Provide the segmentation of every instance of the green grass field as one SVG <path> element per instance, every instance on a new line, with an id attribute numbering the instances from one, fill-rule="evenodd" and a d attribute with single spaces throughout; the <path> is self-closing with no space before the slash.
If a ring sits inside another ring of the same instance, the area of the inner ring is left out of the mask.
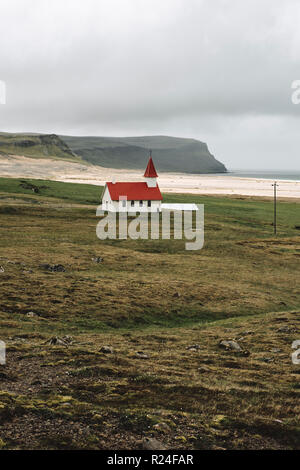
<path id="1" fill-rule="evenodd" d="M 299 367 L 291 363 L 291 341 L 300 338 L 300 268 L 300 204 L 296 202 L 278 202 L 278 236 L 273 235 L 273 206 L 271 201 L 255 198 L 206 197 L 190 195 L 164 195 L 165 202 L 194 202 L 205 204 L 205 245 L 201 251 L 185 251 L 184 240 L 99 240 L 96 236 L 96 210 L 103 188 L 95 186 L 37 180 L 19 180 L 0 178 L 0 264 L 4 271 L 0 275 L 0 339 L 7 343 L 7 366 L 0 366 L 0 447 L 6 449 L 109 448 L 138 448 L 145 436 L 157 437 L 167 448 L 190 449 L 230 449 L 299 448 L 300 437 L 299 414 Z M 222 350 L 218 345 L 222 339 L 235 339 L 242 346 L 243 352 Z M 49 345 L 48 340 L 52 337 L 72 336 L 71 344 Z M 52 272 L 45 265 L 64 265 L 64 272 Z M 114 347 L 114 354 L 103 354 L 100 350 L 103 345 Z M 137 351 L 146 352 L 148 359 L 138 358 Z M 103 262 L 95 263 L 93 257 L 103 257 Z M 200 348 L 186 349 L 197 343 Z"/>

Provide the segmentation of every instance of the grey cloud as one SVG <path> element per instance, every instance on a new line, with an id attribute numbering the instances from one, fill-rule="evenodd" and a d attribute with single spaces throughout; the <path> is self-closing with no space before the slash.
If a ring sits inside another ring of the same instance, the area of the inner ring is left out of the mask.
<path id="1" fill-rule="evenodd" d="M 10 131 L 32 131 L 83 134 L 129 135 L 164 134 L 195 137 L 207 142 L 216 155 L 229 166 L 248 167 L 300 167 L 298 156 L 299 136 L 297 130 L 300 108 L 291 103 L 291 82 L 300 77 L 299 58 L 299 34 L 300 6 L 297 0 L 245 0 L 241 2 L 229 0 L 68 0 L 2 0 L 0 7 L 1 44 L 0 51 L 0 79 L 7 81 L 7 105 L 0 107 L 0 129 Z"/>

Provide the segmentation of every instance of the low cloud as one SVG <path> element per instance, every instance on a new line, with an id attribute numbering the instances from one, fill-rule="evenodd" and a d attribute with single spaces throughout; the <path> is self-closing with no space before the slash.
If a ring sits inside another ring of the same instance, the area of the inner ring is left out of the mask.
<path id="1" fill-rule="evenodd" d="M 278 0 L 246 0 L 239 2 L 232 0 L 163 0 L 63 0 L 2 0 L 0 7 L 0 25 L 4 43 L 0 51 L 0 79 L 5 80 L 7 87 L 7 104 L 0 107 L 0 129 L 10 131 L 30 131 L 80 134 L 122 135 L 164 134 L 194 137 L 206 141 L 215 155 L 230 167 L 300 168 L 298 155 L 299 137 L 297 130 L 300 108 L 291 102 L 291 83 L 300 78 L 299 55 L 300 34 L 299 30 L 300 6 L 297 0 L 282 1 Z"/>

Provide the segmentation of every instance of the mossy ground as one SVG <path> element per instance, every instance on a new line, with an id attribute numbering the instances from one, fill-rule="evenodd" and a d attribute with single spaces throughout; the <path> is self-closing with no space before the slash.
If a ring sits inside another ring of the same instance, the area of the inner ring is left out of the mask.
<path id="1" fill-rule="evenodd" d="M 34 182 L 46 187 L 35 195 L 20 186 L 20 180 L 0 180 L 1 264 L 5 271 L 0 274 L 0 339 L 7 343 L 7 366 L 0 366 L 0 447 L 6 449 L 137 449 L 142 436 L 154 435 L 169 448 L 188 449 L 281 449 L 300 448 L 299 366 L 293 365 L 291 359 L 291 341 L 300 338 L 300 313 L 299 271 L 300 237 L 296 227 L 300 221 L 299 202 L 283 202 L 279 204 L 279 235 L 274 237 L 272 231 L 272 204 L 268 200 L 168 195 L 168 201 L 189 200 L 205 204 L 205 247 L 199 252 L 185 252 L 183 241 L 101 241 L 96 238 L 96 202 L 102 188 L 49 182 Z M 236 339 L 242 347 L 250 352 L 249 356 L 220 349 L 218 342 L 223 339 Z M 49 337 L 71 335 L 74 342 L 68 346 L 49 345 Z M 66 272 L 49 272 L 42 264 L 64 264 Z M 104 344 L 114 348 L 114 354 L 104 354 L 99 351 Z M 136 357 L 136 351 L 143 351 L 150 357 L 146 360 Z M 102 256 L 103 262 L 98 264 L 91 261 L 94 256 Z M 196 343 L 201 347 L 195 350 L 186 349 Z M 37 316 L 27 317 L 32 310 Z"/>

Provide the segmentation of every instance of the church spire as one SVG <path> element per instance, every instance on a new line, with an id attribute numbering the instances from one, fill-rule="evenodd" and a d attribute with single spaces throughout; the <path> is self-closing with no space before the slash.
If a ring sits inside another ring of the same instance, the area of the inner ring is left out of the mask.
<path id="1" fill-rule="evenodd" d="M 148 164 L 144 174 L 144 177 L 149 178 L 156 178 L 158 177 L 152 158 L 152 150 L 150 150 L 150 152 Z"/>

